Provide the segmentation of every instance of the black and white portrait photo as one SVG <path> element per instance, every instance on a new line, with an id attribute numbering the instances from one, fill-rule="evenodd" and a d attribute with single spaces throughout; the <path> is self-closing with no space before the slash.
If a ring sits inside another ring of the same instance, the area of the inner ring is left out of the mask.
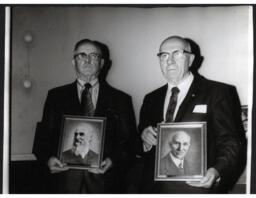
<path id="1" fill-rule="evenodd" d="M 177 131 L 167 138 L 167 144 L 170 148 L 171 150 L 165 155 L 160 159 L 160 175 L 174 176 L 181 175 L 190 175 L 191 173 L 191 168 L 189 168 L 190 164 L 189 163 L 186 159 L 186 156 L 190 148 L 191 140 L 190 136 L 184 131 L 178 130 Z"/>
<path id="2" fill-rule="evenodd" d="M 247 194 L 250 188 L 252 120 L 253 66 L 255 62 L 253 55 L 253 19 L 256 6 L 249 5 L 193 4 L 85 4 L 66 5 L 9 5 L 6 14 L 6 47 L 5 84 L 4 97 L 8 103 L 4 105 L 7 119 L 3 145 L 7 162 L 2 164 L 10 169 L 2 173 L 8 178 L 4 192 L 16 194 L 179 194 Z"/>
<path id="3" fill-rule="evenodd" d="M 205 124 L 200 124 L 183 123 L 169 126 L 166 124 L 160 125 L 159 129 L 159 133 L 158 150 L 156 157 L 156 180 L 163 178 L 169 180 L 177 180 L 198 179 L 205 174 L 207 151 L 206 150 L 206 137 Z"/>
<path id="4" fill-rule="evenodd" d="M 70 117 L 65 117 L 64 122 L 63 131 L 62 146 L 60 149 L 60 158 L 62 162 L 68 164 L 68 166 L 75 168 L 100 168 L 100 162 L 104 145 L 104 120 L 88 119 L 83 118 L 79 117 L 78 118 Z"/>

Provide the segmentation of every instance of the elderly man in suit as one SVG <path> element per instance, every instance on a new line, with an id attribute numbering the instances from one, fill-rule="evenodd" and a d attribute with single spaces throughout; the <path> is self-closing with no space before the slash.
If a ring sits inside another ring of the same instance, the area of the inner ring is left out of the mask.
<path id="1" fill-rule="evenodd" d="M 187 39 L 177 36 L 172 36 L 167 38 L 161 43 L 158 55 L 162 73 L 167 82 L 167 84 L 146 95 L 144 99 L 140 114 L 139 129 L 143 143 L 144 156 L 145 164 L 142 177 L 141 192 L 147 193 L 217 193 L 221 184 L 225 186 L 222 182 L 228 180 L 226 179 L 236 171 L 236 167 L 238 160 L 241 146 L 238 137 L 241 132 L 241 122 L 239 104 L 236 90 L 234 86 L 209 80 L 198 74 L 194 74 L 189 71 L 195 57 L 191 49 L 191 46 Z M 208 169 L 206 174 L 200 182 L 154 182 L 154 176 L 155 146 L 157 142 L 156 124 L 163 122 L 190 122 L 203 121 L 207 122 L 207 163 Z"/>
<path id="2" fill-rule="evenodd" d="M 99 161 L 99 155 L 91 149 L 91 143 L 93 140 L 93 129 L 90 125 L 84 124 L 83 125 L 77 126 L 77 127 L 74 133 L 73 144 L 72 148 L 67 150 L 62 153 L 62 162 L 65 163 L 74 164 L 72 165 L 77 164 L 81 165 L 82 164 L 86 165 L 93 166 L 97 165 Z"/>
<path id="3" fill-rule="evenodd" d="M 170 137 L 169 144 L 171 151 L 160 160 L 160 174 L 162 175 L 173 176 L 184 175 L 188 175 L 192 173 L 190 173 L 189 164 L 185 158 L 189 150 L 190 146 L 190 137 L 186 132 L 182 131 L 177 131 Z"/>
<path id="4" fill-rule="evenodd" d="M 132 145 L 136 136 L 136 126 L 135 119 L 131 97 L 125 93 L 112 87 L 103 79 L 98 77 L 103 68 L 104 64 L 108 59 L 106 51 L 107 47 L 101 43 L 87 39 L 84 39 L 76 43 L 73 53 L 73 58 L 72 63 L 75 69 L 77 78 L 73 83 L 49 90 L 45 104 L 39 137 L 40 141 L 35 154 L 39 160 L 46 163 L 51 173 L 57 173 L 51 176 L 54 186 L 50 188 L 56 193 L 123 193 L 125 188 L 125 177 L 132 159 L 135 155 Z M 105 137 L 105 141 L 102 164 L 100 169 L 80 170 L 74 169 L 70 169 L 63 163 L 59 160 L 57 156 L 61 131 L 61 122 L 64 114 L 69 115 L 81 115 L 106 118 Z"/>

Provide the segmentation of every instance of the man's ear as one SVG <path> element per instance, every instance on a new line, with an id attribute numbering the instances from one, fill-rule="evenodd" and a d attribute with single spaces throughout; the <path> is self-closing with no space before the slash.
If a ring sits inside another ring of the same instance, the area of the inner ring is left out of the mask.
<path id="1" fill-rule="evenodd" d="M 72 64 L 75 68 L 75 61 L 76 60 L 72 59 Z"/>
<path id="2" fill-rule="evenodd" d="M 189 68 L 191 66 L 194 60 L 195 56 L 194 54 L 190 54 L 189 57 Z"/>
<path id="3" fill-rule="evenodd" d="M 105 59 L 103 58 L 101 59 L 100 68 L 102 69 L 105 63 Z"/>

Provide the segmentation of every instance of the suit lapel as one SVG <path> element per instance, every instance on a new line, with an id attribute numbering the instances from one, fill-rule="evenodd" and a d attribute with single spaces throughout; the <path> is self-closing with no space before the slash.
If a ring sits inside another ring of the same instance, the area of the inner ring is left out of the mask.
<path id="1" fill-rule="evenodd" d="M 70 98 L 69 102 L 70 106 L 70 109 L 72 109 L 75 111 L 72 113 L 77 112 L 81 112 L 81 107 L 78 95 L 77 86 L 77 81 L 76 81 L 72 83 L 70 89 Z"/>
<path id="2" fill-rule="evenodd" d="M 160 94 L 158 94 L 158 97 L 156 101 L 157 101 L 156 105 L 153 107 L 155 110 L 155 114 L 157 115 L 155 115 L 157 119 L 157 123 L 160 122 L 161 122 L 165 119 L 163 117 L 164 105 L 166 94 L 168 87 L 167 83 L 166 85 L 163 86 L 160 90 Z"/>
<path id="3" fill-rule="evenodd" d="M 180 122 L 182 119 L 184 115 L 184 114 L 188 107 L 196 97 L 198 94 L 200 90 L 199 91 L 200 80 L 200 76 L 195 76 L 195 77 L 192 83 L 186 96 L 180 106 L 175 119 L 175 122 Z"/>
<path id="4" fill-rule="evenodd" d="M 103 112 L 105 112 L 104 110 L 107 108 L 108 104 L 108 96 L 109 94 L 106 86 L 105 83 L 100 83 L 99 86 L 99 92 L 98 96 L 97 103 L 95 111 L 95 115 L 93 116 L 101 116 Z"/>

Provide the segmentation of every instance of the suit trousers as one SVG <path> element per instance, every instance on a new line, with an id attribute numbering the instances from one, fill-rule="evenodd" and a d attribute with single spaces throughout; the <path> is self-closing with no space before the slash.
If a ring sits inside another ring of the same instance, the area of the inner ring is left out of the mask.
<path id="1" fill-rule="evenodd" d="M 182 181 L 178 182 L 172 181 L 168 181 L 170 182 L 164 182 L 164 183 L 160 185 L 160 193 L 163 194 L 198 194 L 209 194 L 214 193 L 212 189 L 201 188 L 189 186 L 189 185 Z"/>
<path id="2" fill-rule="evenodd" d="M 154 183 L 156 184 L 150 188 L 146 188 L 145 186 L 141 188 L 141 193 L 146 194 L 211 194 L 218 193 L 218 188 L 217 188 L 214 186 L 211 188 L 210 189 L 195 187 L 190 186 L 183 181 L 159 181 Z"/>
<path id="3" fill-rule="evenodd" d="M 57 193 L 66 194 L 79 194 L 83 193 L 88 194 L 98 194 L 105 193 L 104 190 L 104 182 L 103 175 L 91 173 L 86 170 L 82 170 L 72 169 L 62 173 L 58 173 L 57 177 L 55 178 L 55 182 Z"/>

